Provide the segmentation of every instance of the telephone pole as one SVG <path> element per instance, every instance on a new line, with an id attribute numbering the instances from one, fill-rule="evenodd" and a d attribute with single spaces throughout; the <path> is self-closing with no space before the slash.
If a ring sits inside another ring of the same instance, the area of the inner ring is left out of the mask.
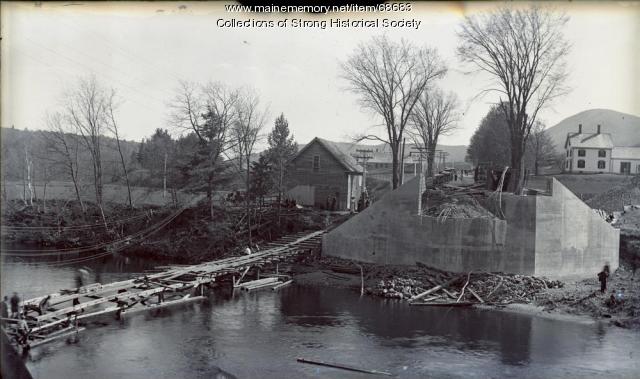
<path id="1" fill-rule="evenodd" d="M 412 150 L 409 154 L 410 157 L 414 157 L 414 160 L 418 158 L 419 166 L 419 170 L 418 174 L 419 179 L 418 202 L 418 215 L 422 215 L 422 194 L 425 189 L 425 180 L 423 171 L 423 163 L 422 165 L 423 160 L 427 158 L 428 150 L 424 147 L 417 146 L 411 149 Z"/>
<path id="2" fill-rule="evenodd" d="M 361 188 L 361 195 L 362 197 L 366 188 L 366 179 L 367 165 L 367 161 L 373 158 L 373 149 L 356 149 L 356 154 L 352 155 L 363 168 L 363 182 Z"/>

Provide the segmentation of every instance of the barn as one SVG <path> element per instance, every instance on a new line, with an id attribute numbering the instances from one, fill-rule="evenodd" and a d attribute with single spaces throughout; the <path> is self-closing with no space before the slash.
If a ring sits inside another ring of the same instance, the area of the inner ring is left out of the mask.
<path id="1" fill-rule="evenodd" d="M 335 210 L 346 210 L 351 209 L 353 202 L 358 200 L 361 191 L 362 177 L 362 168 L 353 157 L 342 151 L 337 143 L 316 137 L 299 151 L 287 164 L 287 196 L 302 205 L 322 207 L 330 207 L 335 197 Z"/>

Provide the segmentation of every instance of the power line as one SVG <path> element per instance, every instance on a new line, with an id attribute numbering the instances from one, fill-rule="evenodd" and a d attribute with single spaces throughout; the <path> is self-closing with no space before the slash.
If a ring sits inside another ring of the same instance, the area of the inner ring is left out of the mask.
<path id="1" fill-rule="evenodd" d="M 105 223 L 98 223 L 94 224 L 90 224 L 67 226 L 14 226 L 4 225 L 0 226 L 1 229 L 6 230 L 15 231 L 19 231 L 26 230 L 24 231 L 47 230 L 81 230 L 104 227 Z M 107 225 L 115 225 L 123 223 L 128 221 L 150 216 L 146 212 L 142 214 L 121 219 L 112 220 L 107 222 Z"/>
<path id="2" fill-rule="evenodd" d="M 74 64 L 82 67 L 90 71 L 94 71 L 94 69 L 67 56 L 55 50 L 40 44 L 27 37 L 24 37 L 27 41 L 41 48 L 49 51 L 65 59 Z M 145 94 L 136 88 L 124 83 L 121 81 L 110 76 L 109 79 L 118 83 L 123 86 L 128 88 L 136 92 L 141 95 L 146 99 L 152 99 L 158 101 L 164 108 L 164 101 L 158 99 L 153 96 Z M 153 112 L 158 111 L 151 108 L 146 104 L 131 98 L 135 102 Z"/>
<path id="3" fill-rule="evenodd" d="M 104 248 L 122 243 L 130 243 L 132 239 L 142 236 L 157 226 L 161 228 L 168 224 L 187 208 L 183 207 L 156 224 L 118 240 L 105 242 L 89 246 L 86 246 L 78 248 L 54 249 L 49 250 L 33 249 L 24 249 L 20 250 L 2 249 L 0 254 L 3 256 L 34 257 L 32 256 L 46 256 L 70 254 L 74 254 Z"/>

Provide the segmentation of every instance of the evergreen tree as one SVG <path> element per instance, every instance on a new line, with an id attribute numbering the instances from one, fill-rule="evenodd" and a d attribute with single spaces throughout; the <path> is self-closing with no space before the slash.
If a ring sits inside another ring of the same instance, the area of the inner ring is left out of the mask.
<path id="1" fill-rule="evenodd" d="M 282 113 L 275 121 L 274 127 L 268 136 L 268 141 L 269 147 L 266 153 L 266 157 L 271 163 L 273 167 L 274 179 L 274 183 L 276 183 L 278 191 L 278 201 L 280 202 L 282 198 L 283 186 L 286 174 L 286 167 L 287 161 L 293 157 L 297 152 L 298 148 L 293 136 L 290 132 L 287 120 Z"/>
<path id="2" fill-rule="evenodd" d="M 251 178 L 250 197 L 257 199 L 260 205 L 264 205 L 264 198 L 272 189 L 274 185 L 272 174 L 273 174 L 273 166 L 265 154 L 261 154 L 258 161 L 251 162 Z"/>

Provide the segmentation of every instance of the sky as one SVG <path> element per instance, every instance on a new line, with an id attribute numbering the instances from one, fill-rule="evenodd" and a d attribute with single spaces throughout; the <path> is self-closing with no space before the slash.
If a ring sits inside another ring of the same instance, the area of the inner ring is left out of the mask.
<path id="1" fill-rule="evenodd" d="M 331 13 L 326 15 L 233 13 L 225 11 L 223 2 L 201 3 L 177 2 L 116 3 L 104 2 L 82 5 L 71 3 L 22 3 L 2 2 L 1 31 L 2 127 L 45 129 L 44 116 L 61 108 L 65 97 L 80 78 L 94 75 L 100 83 L 117 91 L 120 104 L 116 114 L 124 139 L 138 141 L 151 135 L 156 128 L 166 128 L 174 134 L 178 133 L 169 122 L 169 106 L 180 80 L 202 83 L 219 81 L 233 87 L 245 86 L 256 90 L 269 114 L 266 130 L 272 128 L 274 119 L 283 112 L 297 141 L 303 144 L 316 136 L 337 141 L 347 141 L 357 134 L 381 131 L 377 116 L 359 106 L 357 96 L 350 92 L 345 81 L 340 78 L 340 65 L 360 43 L 384 33 L 392 40 L 405 39 L 416 45 L 435 47 L 447 66 L 448 73 L 437 85 L 458 95 L 463 113 L 456 133 L 442 138 L 441 144 L 466 145 L 485 114 L 498 99 L 494 94 L 478 96 L 491 79 L 483 73 L 469 73 L 473 67 L 463 65 L 456 56 L 457 31 L 465 16 L 489 11 L 502 3 L 412 3 L 411 11 L 391 13 Z M 540 116 L 547 126 L 553 126 L 565 118 L 587 109 L 605 108 L 640 116 L 640 3 L 557 2 L 544 4 L 555 12 L 564 12 L 570 19 L 563 32 L 573 47 L 566 58 L 570 73 L 567 84 L 573 90 L 543 111 Z M 350 27 L 344 28 L 292 27 L 292 19 L 320 21 L 332 19 L 421 21 L 418 28 Z M 251 20 L 275 21 L 274 28 L 232 28 L 220 26 L 220 21 Z M 277 27 L 277 22 L 287 18 L 287 27 Z"/>

